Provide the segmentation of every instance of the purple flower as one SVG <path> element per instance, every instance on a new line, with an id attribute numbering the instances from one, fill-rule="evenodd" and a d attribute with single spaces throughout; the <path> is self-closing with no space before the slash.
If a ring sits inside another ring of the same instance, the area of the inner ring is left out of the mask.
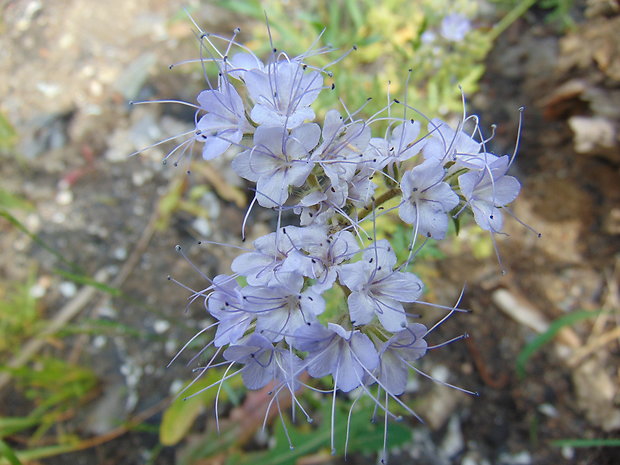
<path id="1" fill-rule="evenodd" d="M 205 90 L 198 95 L 197 100 L 201 109 L 208 112 L 196 122 L 196 140 L 204 143 L 202 155 L 205 160 L 210 160 L 222 154 L 233 144 L 238 144 L 241 140 L 244 133 L 250 133 L 254 130 L 245 117 L 245 109 L 241 98 L 235 88 L 226 79 L 220 79 L 220 89 Z"/>
<path id="2" fill-rule="evenodd" d="M 351 321 L 355 325 L 364 325 L 370 323 L 376 314 L 384 328 L 391 332 L 398 332 L 407 326 L 407 317 L 402 302 L 416 302 L 422 293 L 423 284 L 419 278 L 413 273 L 394 271 L 393 268 L 397 260 L 395 254 L 387 240 L 379 240 L 365 250 L 361 261 L 350 264 L 342 265 L 339 271 L 340 281 L 352 291 L 347 300 Z"/>
<path id="3" fill-rule="evenodd" d="M 235 258 L 231 267 L 234 272 L 246 277 L 249 284 L 253 286 L 261 286 L 276 283 L 286 274 L 295 273 L 300 274 L 298 267 L 299 260 L 303 260 L 304 256 L 300 251 L 303 229 L 292 226 L 280 229 L 276 232 L 270 233 L 255 240 L 253 244 L 256 251 L 243 254 Z"/>
<path id="4" fill-rule="evenodd" d="M 403 193 L 403 199 L 399 211 L 400 218 L 407 223 L 412 225 L 419 234 L 436 239 L 443 239 L 448 229 L 448 212 L 457 206 L 459 202 L 458 195 L 454 193 L 447 183 L 443 182 L 445 171 L 441 164 L 434 159 L 429 159 L 403 175 L 400 186 Z"/>
<path id="5" fill-rule="evenodd" d="M 519 193 L 521 185 L 516 178 L 506 175 L 509 165 L 509 156 L 504 156 L 496 159 L 489 164 L 487 168 L 477 171 L 470 171 L 459 176 L 458 181 L 461 192 L 473 212 L 476 223 L 483 229 L 494 233 L 501 232 L 503 225 L 503 216 L 500 209 L 515 200 Z"/>
<path id="6" fill-rule="evenodd" d="M 244 365 L 241 371 L 243 382 L 248 389 L 255 390 L 262 388 L 272 381 L 278 381 L 288 386 L 293 393 L 298 387 L 297 377 L 302 370 L 301 360 L 292 352 L 273 345 L 267 338 L 259 334 L 253 333 L 241 344 L 233 345 L 224 350 L 223 356 L 226 360 Z"/>
<path id="7" fill-rule="evenodd" d="M 254 317 L 254 315 L 245 311 L 243 307 L 241 289 L 233 277 L 225 275 L 218 275 L 213 280 L 213 284 L 214 290 L 208 299 L 208 309 L 210 314 L 220 321 L 214 338 L 214 346 L 219 347 L 234 343 L 244 335 Z"/>
<path id="8" fill-rule="evenodd" d="M 232 167 L 238 175 L 248 180 L 256 182 L 256 199 L 261 206 L 269 208 L 283 205 L 289 197 L 289 186 L 301 186 L 306 180 L 313 168 L 314 164 L 309 158 L 309 152 L 317 145 L 320 134 L 320 127 L 313 123 L 298 126 L 289 134 L 287 130 L 281 127 L 273 127 L 259 126 L 256 130 L 254 136 L 254 147 L 239 154 L 232 162 Z"/>
<path id="9" fill-rule="evenodd" d="M 330 234 L 327 233 L 326 228 L 320 227 L 305 228 L 308 230 L 307 239 L 303 245 L 303 249 L 308 252 L 308 256 L 311 266 L 310 271 L 303 274 L 317 281 L 312 287 L 315 292 L 320 293 L 325 291 L 332 287 L 337 277 L 337 271 L 343 262 L 350 259 L 359 251 L 359 247 L 353 234 L 347 231 L 340 231 Z"/>
<path id="10" fill-rule="evenodd" d="M 392 395 L 399 395 L 404 392 L 411 363 L 425 355 L 427 348 L 427 342 L 423 339 L 427 333 L 427 329 L 424 325 L 417 323 L 412 323 L 405 329 L 395 334 L 387 341 L 382 346 L 379 352 L 380 360 L 380 364 L 378 374 L 378 378 L 384 388 Z"/>
<path id="11" fill-rule="evenodd" d="M 277 342 L 286 337 L 288 341 L 293 334 L 299 327 L 310 324 L 316 320 L 316 316 L 322 313 L 325 308 L 325 303 L 322 297 L 310 289 L 302 290 L 305 281 L 301 275 L 288 274 L 279 278 L 277 284 L 273 285 L 256 287 L 250 286 L 245 287 L 242 292 L 244 303 L 249 312 L 255 314 L 257 319 L 255 331 L 263 335 L 268 339 Z"/>
<path id="12" fill-rule="evenodd" d="M 366 159 L 377 169 L 381 169 L 391 162 L 402 162 L 413 157 L 421 151 L 425 144 L 426 139 L 418 139 L 420 131 L 420 123 L 413 120 L 403 122 L 391 130 L 391 133 L 384 138 L 371 138 L 369 146 L 366 155 Z"/>
<path id="13" fill-rule="evenodd" d="M 444 164 L 451 161 L 456 161 L 459 156 L 478 154 L 482 148 L 482 144 L 476 141 L 471 137 L 459 128 L 458 132 L 452 129 L 448 124 L 437 118 L 429 121 L 428 128 L 429 135 L 422 151 L 426 159 L 432 158 Z"/>
<path id="14" fill-rule="evenodd" d="M 334 378 L 334 389 L 339 389 L 344 392 L 349 392 L 362 384 L 367 374 L 376 369 L 379 363 L 379 358 L 376 350 L 370 339 L 364 334 L 357 330 L 349 331 L 334 323 L 329 323 L 327 328 L 319 324 L 301 327 L 295 334 L 294 345 L 298 350 L 309 353 L 304 361 L 306 369 L 311 376 L 318 378 L 330 375 Z"/>
<path id="15" fill-rule="evenodd" d="M 312 157 L 319 163 L 330 180 L 334 190 L 345 189 L 347 181 L 351 179 L 363 160 L 363 154 L 370 140 L 371 132 L 370 127 L 361 122 L 344 123 L 343 118 L 337 110 L 331 110 L 326 114 L 322 134 L 322 142 Z"/>
<path id="16" fill-rule="evenodd" d="M 301 125 L 304 121 L 314 119 L 315 113 L 310 107 L 323 88 L 323 79 L 319 71 L 307 71 L 305 66 L 297 61 L 283 60 L 268 64 L 264 70 L 252 69 L 244 73 L 243 78 L 247 87 L 249 95 L 255 104 L 251 111 L 251 118 L 260 125 L 278 126 L 291 129 Z"/>
<path id="17" fill-rule="evenodd" d="M 444 17 L 441 23 L 440 33 L 447 41 L 458 42 L 462 41 L 471 29 L 471 23 L 467 17 L 458 13 L 453 13 Z"/>

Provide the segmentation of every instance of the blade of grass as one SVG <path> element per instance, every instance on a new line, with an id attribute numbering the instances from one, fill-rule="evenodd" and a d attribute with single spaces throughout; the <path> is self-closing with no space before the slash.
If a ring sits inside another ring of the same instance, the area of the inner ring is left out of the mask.
<path id="1" fill-rule="evenodd" d="M 364 24 L 364 19 L 362 11 L 360 10 L 360 6 L 358 0 L 346 0 L 346 6 L 349 14 L 354 24 L 356 32 L 362 28 Z"/>
<path id="2" fill-rule="evenodd" d="M 25 234 L 38 245 L 56 257 L 65 265 L 77 273 L 83 273 L 79 266 L 74 263 L 67 260 L 55 249 L 40 238 L 37 234 L 33 233 L 15 217 L 4 208 L 0 208 L 0 217 L 3 217 L 16 228 Z"/>
<path id="3" fill-rule="evenodd" d="M 114 297 L 118 297 L 122 295 L 122 292 L 117 288 L 109 286 L 88 276 L 81 274 L 77 274 L 73 273 L 60 269 L 54 269 L 53 271 L 54 273 L 78 284 L 87 285 L 95 288 L 96 289 L 111 295 Z"/>
<path id="4" fill-rule="evenodd" d="M 620 447 L 620 438 L 610 438 L 581 439 L 578 438 L 574 439 L 563 439 L 551 441 L 551 444 L 556 447 L 574 447 L 578 448 L 595 447 Z"/>
<path id="5" fill-rule="evenodd" d="M 0 457 L 6 458 L 11 465 L 22 465 L 22 462 L 18 458 L 12 449 L 2 440 L 0 440 Z"/>
<path id="6" fill-rule="evenodd" d="M 532 356 L 536 352 L 543 346 L 552 340 L 563 327 L 572 325 L 582 320 L 596 317 L 601 311 L 581 311 L 568 314 L 552 322 L 547 330 L 536 337 L 522 349 L 517 358 L 516 363 L 516 368 L 519 378 L 523 379 L 525 376 L 525 368 L 528 361 Z"/>

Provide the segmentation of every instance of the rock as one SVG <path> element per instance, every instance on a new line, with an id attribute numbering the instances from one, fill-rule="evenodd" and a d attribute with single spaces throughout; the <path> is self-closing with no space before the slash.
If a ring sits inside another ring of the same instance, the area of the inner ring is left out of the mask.
<path id="1" fill-rule="evenodd" d="M 591 423 L 599 427 L 605 431 L 609 432 L 620 428 L 620 409 L 616 407 L 619 393 L 617 383 L 613 381 L 607 372 L 603 363 L 598 359 L 593 358 L 585 361 L 573 373 L 573 380 L 575 387 L 577 398 L 577 404 L 584 411 L 587 418 Z"/>
<path id="2" fill-rule="evenodd" d="M 620 156 L 615 149 L 617 142 L 617 137 L 616 130 L 612 121 L 601 117 L 573 116 L 567 121 L 574 134 L 574 147 L 576 152 L 589 155 L 599 155 L 603 152 L 616 155 L 620 162 Z"/>

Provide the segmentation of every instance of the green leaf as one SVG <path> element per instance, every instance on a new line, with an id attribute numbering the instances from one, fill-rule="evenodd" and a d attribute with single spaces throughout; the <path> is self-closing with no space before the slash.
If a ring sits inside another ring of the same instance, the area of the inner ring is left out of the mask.
<path id="1" fill-rule="evenodd" d="M 8 209 L 18 209 L 30 211 L 34 210 L 33 205 L 29 202 L 13 194 L 6 190 L 0 188 L 0 207 Z"/>
<path id="2" fill-rule="evenodd" d="M 11 465 L 22 465 L 22 462 L 18 458 L 12 449 L 2 440 L 0 440 L 0 457 L 3 457 L 7 459 Z"/>
<path id="3" fill-rule="evenodd" d="M 364 17 L 363 13 L 359 7 L 359 3 L 358 0 L 346 0 L 346 6 L 349 14 L 354 24 L 356 31 L 362 28 L 364 24 Z"/>
<path id="4" fill-rule="evenodd" d="M 4 217 L 8 221 L 15 227 L 33 240 L 38 245 L 59 259 L 64 264 L 76 272 L 81 272 L 80 268 L 75 264 L 67 260 L 54 248 L 50 246 L 37 235 L 33 233 L 14 216 L 4 208 L 0 208 L 0 217 Z"/>
<path id="5" fill-rule="evenodd" d="M 219 6 L 233 12 L 259 19 L 263 18 L 263 11 L 261 6 L 259 2 L 246 0 L 240 1 L 221 0 L 217 2 L 218 7 Z"/>
<path id="6" fill-rule="evenodd" d="M 29 462 L 46 458 L 74 451 L 78 449 L 80 443 L 76 442 L 75 444 L 61 444 L 36 448 L 28 449 L 24 451 L 18 451 L 17 456 L 24 462 Z"/>
<path id="7" fill-rule="evenodd" d="M 37 416 L 31 415 L 27 417 L 8 417 L 0 418 L 0 438 L 5 437 L 30 428 L 38 424 L 42 420 Z"/>
<path id="8" fill-rule="evenodd" d="M 620 438 L 611 438 L 603 439 L 605 438 L 584 439 L 577 438 L 573 439 L 563 439 L 551 441 L 551 444 L 556 447 L 573 447 L 577 448 L 596 447 L 620 447 Z"/>
<path id="9" fill-rule="evenodd" d="M 220 370 L 211 369 L 201 378 L 197 381 L 180 397 L 174 400 L 164 413 L 160 427 L 159 434 L 161 443 L 166 446 L 171 446 L 176 444 L 186 436 L 196 419 L 202 411 L 204 406 L 209 405 L 214 401 L 218 391 L 218 386 L 215 386 L 194 397 L 188 398 L 188 397 L 213 384 L 223 377 L 223 372 Z M 238 386 L 241 382 L 241 377 L 235 377 L 227 383 Z M 222 389 L 219 396 L 219 400 L 224 400 L 228 397 L 226 391 Z M 189 386 L 193 382 L 189 381 L 185 387 Z"/>
<path id="10" fill-rule="evenodd" d="M 0 113 L 0 149 L 10 149 L 16 144 L 17 140 L 17 132 L 9 121 L 3 113 Z"/>
<path id="11" fill-rule="evenodd" d="M 331 403 L 325 402 L 321 413 L 322 423 L 318 428 L 312 428 L 306 423 L 299 425 L 292 425 L 289 421 L 285 420 L 287 430 L 294 448 L 291 450 L 282 422 L 278 422 L 275 428 L 275 446 L 269 451 L 250 454 L 243 460 L 236 460 L 234 465 L 295 465 L 300 458 L 330 447 L 332 433 L 330 427 Z M 363 408 L 351 415 L 349 426 L 349 438 L 347 452 L 374 453 L 382 449 L 384 435 L 383 424 L 370 423 L 371 410 Z M 347 405 L 343 402 L 338 402 L 333 434 L 335 439 L 336 451 L 337 455 L 343 455 L 347 432 L 348 410 Z M 399 423 L 389 423 L 388 447 L 396 447 L 410 440 L 412 431 L 404 425 Z M 229 460 L 228 465 L 233 465 Z"/>
<path id="12" fill-rule="evenodd" d="M 88 285 L 106 293 L 110 294 L 112 296 L 117 297 L 121 296 L 122 292 L 117 288 L 112 287 L 100 282 L 93 279 L 83 274 L 78 274 L 67 271 L 60 269 L 54 269 L 53 272 L 65 278 L 78 284 Z"/>
<path id="13" fill-rule="evenodd" d="M 593 318 L 599 315 L 601 311 L 580 311 L 565 315 L 552 322 L 548 329 L 534 338 L 531 342 L 524 347 L 519 354 L 516 361 L 516 369 L 518 375 L 521 379 L 525 377 L 525 369 L 527 362 L 535 352 L 539 350 L 543 346 L 552 340 L 563 327 L 572 325 L 582 320 Z"/>

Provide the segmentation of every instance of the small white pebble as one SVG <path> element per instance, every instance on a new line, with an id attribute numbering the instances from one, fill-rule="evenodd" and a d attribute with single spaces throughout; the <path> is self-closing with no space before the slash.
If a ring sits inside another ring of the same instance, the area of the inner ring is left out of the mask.
<path id="1" fill-rule="evenodd" d="M 35 86 L 40 93 L 47 98 L 51 99 L 57 97 L 61 92 L 61 86 L 56 83 L 47 82 L 43 81 L 40 81 L 35 84 Z"/>
<path id="2" fill-rule="evenodd" d="M 57 224 L 61 224 L 65 222 L 66 220 L 66 215 L 63 213 L 58 211 L 54 213 L 51 218 L 52 222 L 56 223 Z"/>
<path id="3" fill-rule="evenodd" d="M 442 365 L 438 365 L 438 366 L 432 368 L 431 372 L 431 376 L 441 382 L 447 382 L 449 377 L 449 372 L 448 368 Z"/>
<path id="4" fill-rule="evenodd" d="M 62 296 L 66 298 L 71 298 L 76 294 L 77 290 L 77 286 L 73 282 L 65 281 L 59 284 L 58 288 Z"/>
<path id="5" fill-rule="evenodd" d="M 541 404 L 538 408 L 539 412 L 549 417 L 554 418 L 558 417 L 558 412 L 556 408 L 552 405 L 548 403 L 543 403 L 545 404 Z"/>
<path id="6" fill-rule="evenodd" d="M 30 297 L 36 299 L 40 298 L 44 296 L 46 292 L 46 288 L 40 284 L 37 283 L 30 288 L 29 293 Z"/>
<path id="7" fill-rule="evenodd" d="M 567 460 L 572 460 L 574 459 L 575 451 L 573 447 L 569 446 L 563 446 L 561 449 L 561 453 L 563 457 Z"/>
<path id="8" fill-rule="evenodd" d="M 113 319 L 116 319 L 117 315 L 117 311 L 112 307 L 108 305 L 104 305 L 98 309 L 97 314 L 98 317 Z"/>
<path id="9" fill-rule="evenodd" d="M 157 334 L 162 334 L 166 332 L 170 327 L 170 323 L 168 321 L 164 320 L 158 320 L 153 324 L 154 329 Z"/>
<path id="10" fill-rule="evenodd" d="M 165 354 L 169 355 L 176 354 L 174 353 L 178 352 L 179 347 L 178 346 L 178 342 L 174 339 L 169 339 L 165 342 L 164 346 Z"/>
<path id="11" fill-rule="evenodd" d="M 206 237 L 210 235 L 212 231 L 211 226 L 206 218 L 198 218 L 192 222 L 192 226 L 201 237 Z"/>
<path id="12" fill-rule="evenodd" d="M 104 347 L 107 341 L 106 337 L 102 335 L 99 335 L 95 336 L 92 342 L 93 348 L 98 349 L 100 349 Z"/>
<path id="13" fill-rule="evenodd" d="M 171 384 L 170 387 L 169 392 L 171 395 L 175 395 L 179 393 L 179 392 L 183 387 L 184 383 L 185 382 L 179 379 L 175 379 Z"/>
<path id="14" fill-rule="evenodd" d="M 127 249 L 123 247 L 116 247 L 112 252 L 113 257 L 117 260 L 122 261 L 124 261 L 127 257 Z"/>

